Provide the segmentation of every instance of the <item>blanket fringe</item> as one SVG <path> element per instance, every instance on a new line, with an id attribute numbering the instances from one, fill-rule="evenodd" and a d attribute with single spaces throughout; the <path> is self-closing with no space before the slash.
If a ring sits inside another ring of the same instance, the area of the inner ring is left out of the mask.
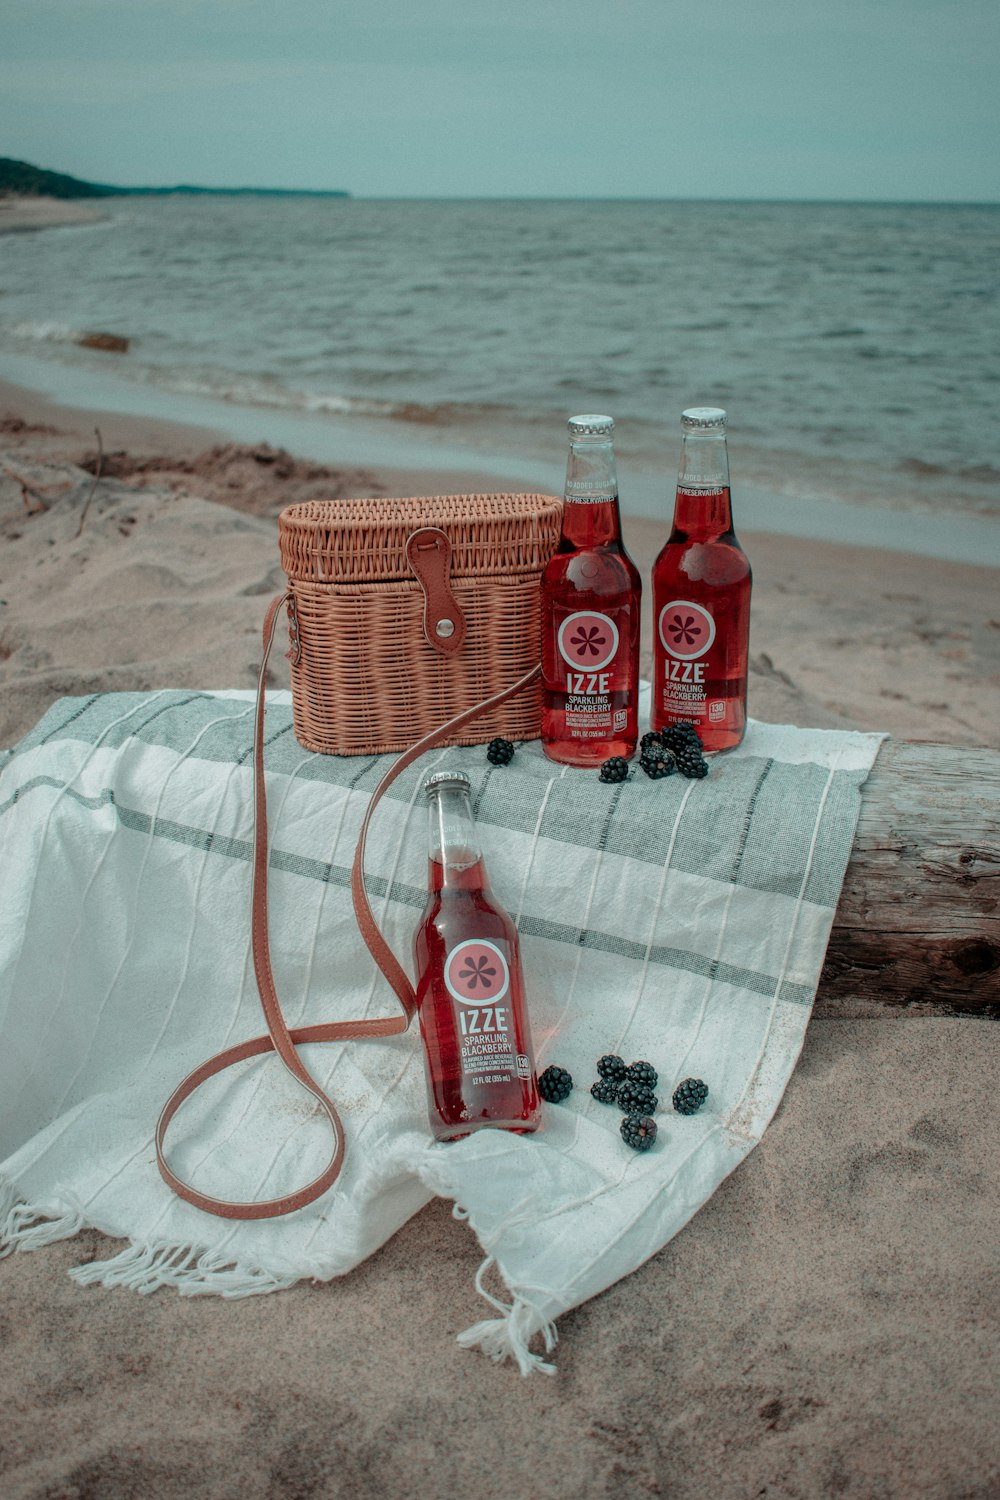
<path id="1" fill-rule="evenodd" d="M 231 1300 L 290 1288 L 300 1279 L 297 1275 L 282 1276 L 240 1265 L 222 1252 L 175 1244 L 144 1245 L 132 1243 L 109 1260 L 88 1263 L 72 1268 L 69 1273 L 77 1283 L 84 1286 L 98 1283 L 107 1288 L 125 1287 L 145 1296 L 167 1286 L 184 1296 L 215 1295 Z"/>
<path id="2" fill-rule="evenodd" d="M 0 1259 L 16 1251 L 26 1251 L 42 1247 L 73 1236 L 83 1227 L 82 1209 L 69 1194 L 62 1194 L 68 1201 L 63 1211 L 55 1212 L 29 1204 L 20 1199 L 15 1184 L 4 1176 L 0 1181 Z"/>
<path id="3" fill-rule="evenodd" d="M 81 1286 L 101 1284 L 108 1288 L 126 1287 L 145 1295 L 167 1285 L 184 1296 L 215 1295 L 234 1299 L 287 1289 L 301 1279 L 298 1275 L 282 1276 L 240 1265 L 221 1251 L 176 1244 L 141 1245 L 132 1243 L 110 1259 L 85 1263 L 70 1269 L 69 1274 Z M 68 1205 L 60 1212 L 23 1202 L 14 1183 L 5 1176 L 0 1177 L 0 1259 L 16 1251 L 30 1251 L 74 1236 L 86 1226 L 82 1208 L 70 1193 L 60 1192 L 59 1197 Z"/>
<path id="4" fill-rule="evenodd" d="M 555 1324 L 545 1319 L 536 1306 L 518 1293 L 512 1303 L 505 1303 L 491 1294 L 483 1284 L 484 1275 L 495 1263 L 494 1257 L 488 1256 L 480 1266 L 476 1276 L 476 1287 L 480 1294 L 497 1309 L 501 1317 L 481 1320 L 457 1335 L 457 1341 L 462 1348 L 480 1348 L 483 1353 L 498 1362 L 508 1359 L 515 1359 L 523 1377 L 536 1372 L 556 1374 L 556 1366 L 528 1348 L 530 1341 L 537 1333 L 542 1333 L 546 1353 L 551 1352 L 558 1338 Z"/>

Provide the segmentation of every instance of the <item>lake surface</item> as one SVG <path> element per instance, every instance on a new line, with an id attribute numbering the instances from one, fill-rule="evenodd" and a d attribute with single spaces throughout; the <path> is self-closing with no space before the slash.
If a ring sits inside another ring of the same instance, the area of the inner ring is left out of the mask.
<path id="1" fill-rule="evenodd" d="M 653 202 L 412 201 L 173 197 L 111 201 L 102 224 L 0 237 L 0 374 L 22 381 L 25 368 L 44 365 L 56 392 L 126 382 L 140 408 L 161 392 L 164 416 L 182 402 L 189 420 L 224 403 L 273 432 L 278 416 L 324 421 L 376 462 L 381 432 L 384 462 L 455 455 L 562 473 L 566 416 L 589 409 L 614 415 L 622 473 L 634 474 L 647 514 L 655 493 L 668 505 L 679 452 L 679 412 L 690 404 L 723 405 L 729 412 L 734 487 L 770 495 L 778 507 L 842 508 L 845 541 L 854 507 L 905 517 L 1000 518 L 1000 282 L 1000 208 L 987 206 Z M 120 333 L 132 341 L 125 357 L 82 350 L 74 340 L 89 329 Z"/>

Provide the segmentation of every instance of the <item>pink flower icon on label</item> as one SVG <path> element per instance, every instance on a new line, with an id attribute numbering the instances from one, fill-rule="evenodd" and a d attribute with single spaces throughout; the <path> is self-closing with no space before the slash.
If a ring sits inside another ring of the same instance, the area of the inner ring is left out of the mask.
<path id="1" fill-rule="evenodd" d="M 716 630 L 714 618 L 700 604 L 684 600 L 673 600 L 660 611 L 658 625 L 660 640 L 667 653 L 676 658 L 686 660 L 697 658 L 706 653 L 714 641 Z"/>
<path id="2" fill-rule="evenodd" d="M 560 654 L 567 663 L 575 668 L 599 670 L 613 660 L 618 648 L 619 636 L 617 627 L 611 618 L 595 611 L 578 611 L 569 615 L 559 626 L 557 641 Z"/>
<path id="3" fill-rule="evenodd" d="M 471 940 L 458 944 L 448 955 L 444 970 L 445 984 L 450 994 L 461 1003 L 475 1005 L 494 1002 L 505 994 L 509 985 L 509 971 L 505 957 L 498 946 L 486 940 Z"/>

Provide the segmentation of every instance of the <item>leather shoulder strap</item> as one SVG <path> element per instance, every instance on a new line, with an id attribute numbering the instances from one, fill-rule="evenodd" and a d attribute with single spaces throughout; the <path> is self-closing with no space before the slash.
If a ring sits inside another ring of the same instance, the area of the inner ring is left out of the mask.
<path id="1" fill-rule="evenodd" d="M 346 1150 L 343 1126 L 335 1105 L 305 1067 L 296 1048 L 304 1043 L 387 1037 L 405 1031 L 416 1010 L 416 996 L 409 979 L 379 930 L 368 900 L 364 877 L 364 854 L 371 817 L 379 801 L 396 777 L 421 755 L 451 738 L 467 723 L 521 691 L 538 677 L 541 668 L 536 666 L 509 687 L 447 721 L 396 758 L 372 793 L 359 836 L 352 869 L 352 899 L 362 937 L 400 1002 L 400 1013 L 389 1017 L 327 1023 L 288 1030 L 274 984 L 269 947 L 267 890 L 268 846 L 265 773 L 263 760 L 266 676 L 279 610 L 291 598 L 287 593 L 272 600 L 264 620 L 262 661 L 258 680 L 254 735 L 254 836 L 252 902 L 252 950 L 257 984 L 268 1032 L 211 1057 L 183 1079 L 163 1107 L 155 1132 L 156 1157 L 161 1175 L 178 1196 L 209 1213 L 228 1218 L 249 1220 L 278 1216 L 295 1211 L 316 1199 L 337 1180 Z M 173 1172 L 166 1159 L 165 1138 L 168 1126 L 182 1104 L 208 1079 L 234 1064 L 274 1050 L 295 1079 L 310 1092 L 328 1119 L 334 1138 L 334 1150 L 324 1170 L 308 1185 L 275 1199 L 246 1202 L 219 1199 L 200 1191 Z"/>

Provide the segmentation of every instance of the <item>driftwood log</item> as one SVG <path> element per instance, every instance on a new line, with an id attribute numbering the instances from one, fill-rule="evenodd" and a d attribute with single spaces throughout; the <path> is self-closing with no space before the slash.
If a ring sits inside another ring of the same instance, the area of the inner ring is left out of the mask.
<path id="1" fill-rule="evenodd" d="M 930 743 L 886 741 L 863 790 L 859 825 L 834 922 L 817 1001 L 871 1000 L 897 1006 L 920 1005 L 979 1015 L 1000 1015 L 1000 751 Z"/>

